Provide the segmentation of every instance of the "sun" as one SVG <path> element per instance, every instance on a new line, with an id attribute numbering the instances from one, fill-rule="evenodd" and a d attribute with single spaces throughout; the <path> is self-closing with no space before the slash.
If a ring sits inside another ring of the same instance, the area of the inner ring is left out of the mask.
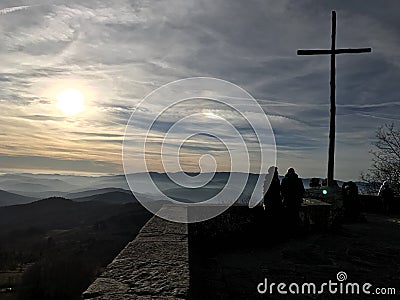
<path id="1" fill-rule="evenodd" d="M 57 106 L 64 114 L 69 115 L 75 115 L 83 111 L 84 109 L 84 96 L 79 90 L 73 89 L 68 89 L 61 92 L 56 96 L 57 102 Z"/>

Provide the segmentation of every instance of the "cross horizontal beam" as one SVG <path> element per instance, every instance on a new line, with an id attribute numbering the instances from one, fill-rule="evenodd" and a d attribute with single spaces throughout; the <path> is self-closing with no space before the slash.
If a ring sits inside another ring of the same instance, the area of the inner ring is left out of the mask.
<path id="1" fill-rule="evenodd" d="M 299 55 L 325 55 L 338 54 L 357 53 L 367 53 L 372 52 L 372 48 L 343 48 L 345 49 L 326 50 L 322 49 L 308 50 L 298 50 L 297 53 Z"/>

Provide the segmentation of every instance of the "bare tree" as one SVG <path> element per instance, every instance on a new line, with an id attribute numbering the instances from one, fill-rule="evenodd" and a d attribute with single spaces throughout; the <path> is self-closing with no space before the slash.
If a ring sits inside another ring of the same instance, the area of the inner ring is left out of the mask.
<path id="1" fill-rule="evenodd" d="M 370 152 L 373 156 L 373 160 L 370 169 L 365 173 L 361 173 L 361 179 L 368 183 L 369 192 L 376 192 L 383 181 L 387 180 L 394 190 L 396 194 L 400 194 L 400 130 L 393 124 L 386 124 L 378 129 L 376 134 L 377 141 L 372 144 L 376 147 Z"/>

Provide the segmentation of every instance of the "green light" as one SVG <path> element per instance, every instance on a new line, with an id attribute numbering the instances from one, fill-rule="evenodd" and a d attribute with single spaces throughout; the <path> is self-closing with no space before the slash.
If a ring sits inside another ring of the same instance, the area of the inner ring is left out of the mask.
<path id="1" fill-rule="evenodd" d="M 325 195 L 329 194 L 327 193 L 329 192 L 325 189 L 321 192 Z"/>

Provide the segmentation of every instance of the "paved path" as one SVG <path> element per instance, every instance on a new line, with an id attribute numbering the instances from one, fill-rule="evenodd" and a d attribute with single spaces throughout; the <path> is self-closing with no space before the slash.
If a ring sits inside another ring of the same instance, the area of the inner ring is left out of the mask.
<path id="1" fill-rule="evenodd" d="M 400 217 L 388 217 L 376 215 L 366 215 L 366 223 L 360 223 L 343 225 L 341 229 L 335 232 L 327 233 L 316 233 L 294 238 L 272 245 L 242 245 L 239 240 L 234 246 L 222 247 L 215 251 L 201 250 L 191 256 L 191 273 L 192 291 L 196 299 L 266 299 L 266 295 L 260 296 L 257 292 L 256 286 L 267 277 L 269 282 L 299 283 L 306 282 L 322 283 L 331 280 L 336 280 L 336 274 L 340 271 L 346 272 L 348 277 L 347 281 L 360 283 L 369 282 L 375 287 L 395 287 L 399 296 L 400 292 Z M 299 299 L 339 299 L 340 297 L 325 294 L 321 296 L 295 296 Z M 285 299 L 278 294 L 267 299 Z M 394 296 L 388 296 L 378 299 L 399 299 Z M 351 299 L 363 299 L 366 297 L 353 295 Z M 267 234 L 258 239 L 268 239 Z"/>

